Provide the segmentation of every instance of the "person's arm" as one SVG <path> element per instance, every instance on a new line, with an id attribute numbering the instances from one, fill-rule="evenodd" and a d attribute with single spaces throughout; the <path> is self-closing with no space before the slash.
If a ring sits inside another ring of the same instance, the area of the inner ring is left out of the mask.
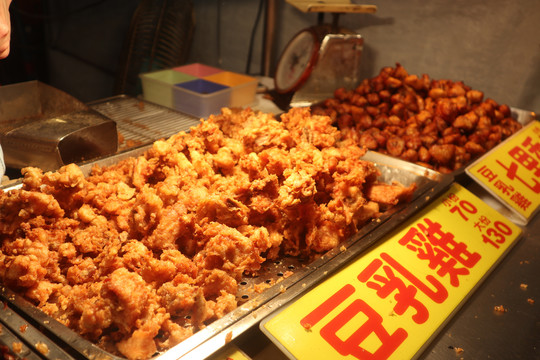
<path id="1" fill-rule="evenodd" d="M 11 3 L 11 0 L 0 0 L 0 59 L 6 58 L 9 54 L 10 50 L 11 26 L 10 20 L 9 7 Z M 0 183 L 5 172 L 5 168 L 2 150 L 0 145 Z"/>
<path id="2" fill-rule="evenodd" d="M 6 167 L 4 161 L 3 152 L 1 146 L 0 147 L 0 184 L 1 184 L 3 177 L 5 173 Z"/>
<path id="3" fill-rule="evenodd" d="M 11 0 L 0 0 L 0 59 L 6 58 L 9 55 L 10 49 L 11 26 L 10 21 L 9 7 L 11 3 Z"/>
<path id="4" fill-rule="evenodd" d="M 11 3 L 11 0 L 0 0 L 0 59 L 6 58 L 9 55 L 10 49 L 11 26 L 10 21 L 9 7 Z M 0 184 L 5 171 L 5 167 L 2 149 L 0 145 Z"/>

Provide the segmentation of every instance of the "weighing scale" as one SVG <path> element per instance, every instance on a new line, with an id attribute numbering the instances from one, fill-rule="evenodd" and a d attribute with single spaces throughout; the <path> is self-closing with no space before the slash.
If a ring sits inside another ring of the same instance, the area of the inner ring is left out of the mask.
<path id="1" fill-rule="evenodd" d="M 349 89 L 357 86 L 359 81 L 359 68 L 361 55 L 363 48 L 363 39 L 361 35 L 339 26 L 338 20 L 341 13 L 374 13 L 378 9 L 373 5 L 357 5 L 344 0 L 313 1 L 305 0 L 287 0 L 288 3 L 305 13 L 318 13 L 318 21 L 317 25 L 301 30 L 292 38 L 283 51 L 277 64 L 274 80 L 276 91 L 281 94 L 293 94 L 289 105 L 293 107 L 308 106 L 333 96 L 335 89 L 343 87 Z M 332 14 L 332 24 L 324 24 L 324 13 Z"/>

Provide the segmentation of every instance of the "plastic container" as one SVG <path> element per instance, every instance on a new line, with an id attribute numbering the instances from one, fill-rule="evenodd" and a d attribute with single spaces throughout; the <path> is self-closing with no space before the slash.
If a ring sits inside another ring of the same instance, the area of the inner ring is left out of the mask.
<path id="1" fill-rule="evenodd" d="M 231 87 L 231 96 L 230 107 L 240 107 L 254 103 L 257 85 L 257 79 L 249 76 L 227 71 L 224 71 L 204 77 L 204 79 Z"/>
<path id="2" fill-rule="evenodd" d="M 174 107 L 178 110 L 197 117 L 205 118 L 212 114 L 216 114 L 220 113 L 222 107 L 228 107 L 230 102 L 231 88 L 227 86 L 202 79 L 194 80 L 177 84 L 173 87 L 174 97 Z"/>
<path id="3" fill-rule="evenodd" d="M 173 68 L 173 70 L 194 76 L 200 78 L 218 73 L 224 71 L 220 69 L 203 64 L 197 63 L 190 64 L 181 66 Z"/>
<path id="4" fill-rule="evenodd" d="M 188 74 L 168 69 L 147 73 L 141 74 L 140 76 L 142 84 L 144 99 L 151 102 L 171 108 L 174 108 L 173 93 L 173 85 L 194 80 L 196 77 Z"/>

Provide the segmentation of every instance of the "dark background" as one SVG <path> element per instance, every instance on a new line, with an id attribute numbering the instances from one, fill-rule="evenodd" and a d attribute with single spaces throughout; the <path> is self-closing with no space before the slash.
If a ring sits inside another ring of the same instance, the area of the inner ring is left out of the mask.
<path id="1" fill-rule="evenodd" d="M 540 2 L 536 0 L 513 2 L 498 0 L 482 1 L 478 0 L 434 1 L 406 0 L 400 1 L 378 0 L 371 3 L 379 7 L 376 14 L 345 14 L 340 17 L 340 25 L 362 34 L 365 40 L 361 69 L 362 77 L 373 77 L 384 66 L 394 66 L 398 61 L 412 74 L 429 74 L 432 78 L 460 80 L 499 102 L 527 110 L 540 112 Z M 114 86 L 125 63 L 126 45 L 134 12 L 141 1 L 125 0 L 13 0 L 11 7 L 13 40 L 11 56 L 0 62 L 0 85 L 37 79 L 59 88 L 86 102 L 113 96 L 119 90 Z M 260 5 L 264 10 L 267 0 L 193 0 L 194 28 L 192 40 L 183 63 L 199 62 L 229 70 L 257 75 L 262 73 L 261 62 L 264 14 L 256 21 Z M 277 0 L 275 38 L 271 53 L 272 69 L 286 43 L 300 30 L 316 23 L 317 14 L 304 14 L 283 0 Z M 155 0 L 156 5 L 164 1 Z M 179 22 L 179 27 L 187 25 Z"/>

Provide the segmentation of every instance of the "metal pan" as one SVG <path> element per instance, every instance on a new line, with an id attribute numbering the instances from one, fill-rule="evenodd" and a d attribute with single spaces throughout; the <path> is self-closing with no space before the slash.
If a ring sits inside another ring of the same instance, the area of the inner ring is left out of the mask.
<path id="1" fill-rule="evenodd" d="M 398 181 L 406 186 L 416 182 L 417 187 L 412 200 L 408 203 L 399 205 L 387 211 L 380 217 L 367 223 L 353 236 L 344 242 L 337 248 L 312 261 L 308 261 L 292 257 L 286 257 L 277 261 L 265 263 L 257 277 L 245 276 L 240 283 L 237 299 L 240 303 L 236 309 L 165 352 L 156 355 L 154 359 L 202 359 L 214 353 L 227 343 L 258 323 L 261 319 L 302 292 L 352 258 L 362 253 L 407 218 L 425 206 L 452 183 L 453 179 L 452 175 L 444 175 L 414 164 L 369 151 L 363 158 L 375 163 L 381 173 L 380 180 L 385 182 Z M 7 289 L 0 289 L 0 298 L 27 320 L 42 330 L 44 335 L 69 348 L 71 353 L 76 353 L 78 357 L 93 359 L 99 358 L 120 359 L 84 339 L 73 331 L 48 316 L 19 296 Z M 82 165 L 82 171 L 88 175 L 93 165 L 105 166 L 114 164 L 125 158 L 142 154 L 149 146 L 139 148 Z"/>

